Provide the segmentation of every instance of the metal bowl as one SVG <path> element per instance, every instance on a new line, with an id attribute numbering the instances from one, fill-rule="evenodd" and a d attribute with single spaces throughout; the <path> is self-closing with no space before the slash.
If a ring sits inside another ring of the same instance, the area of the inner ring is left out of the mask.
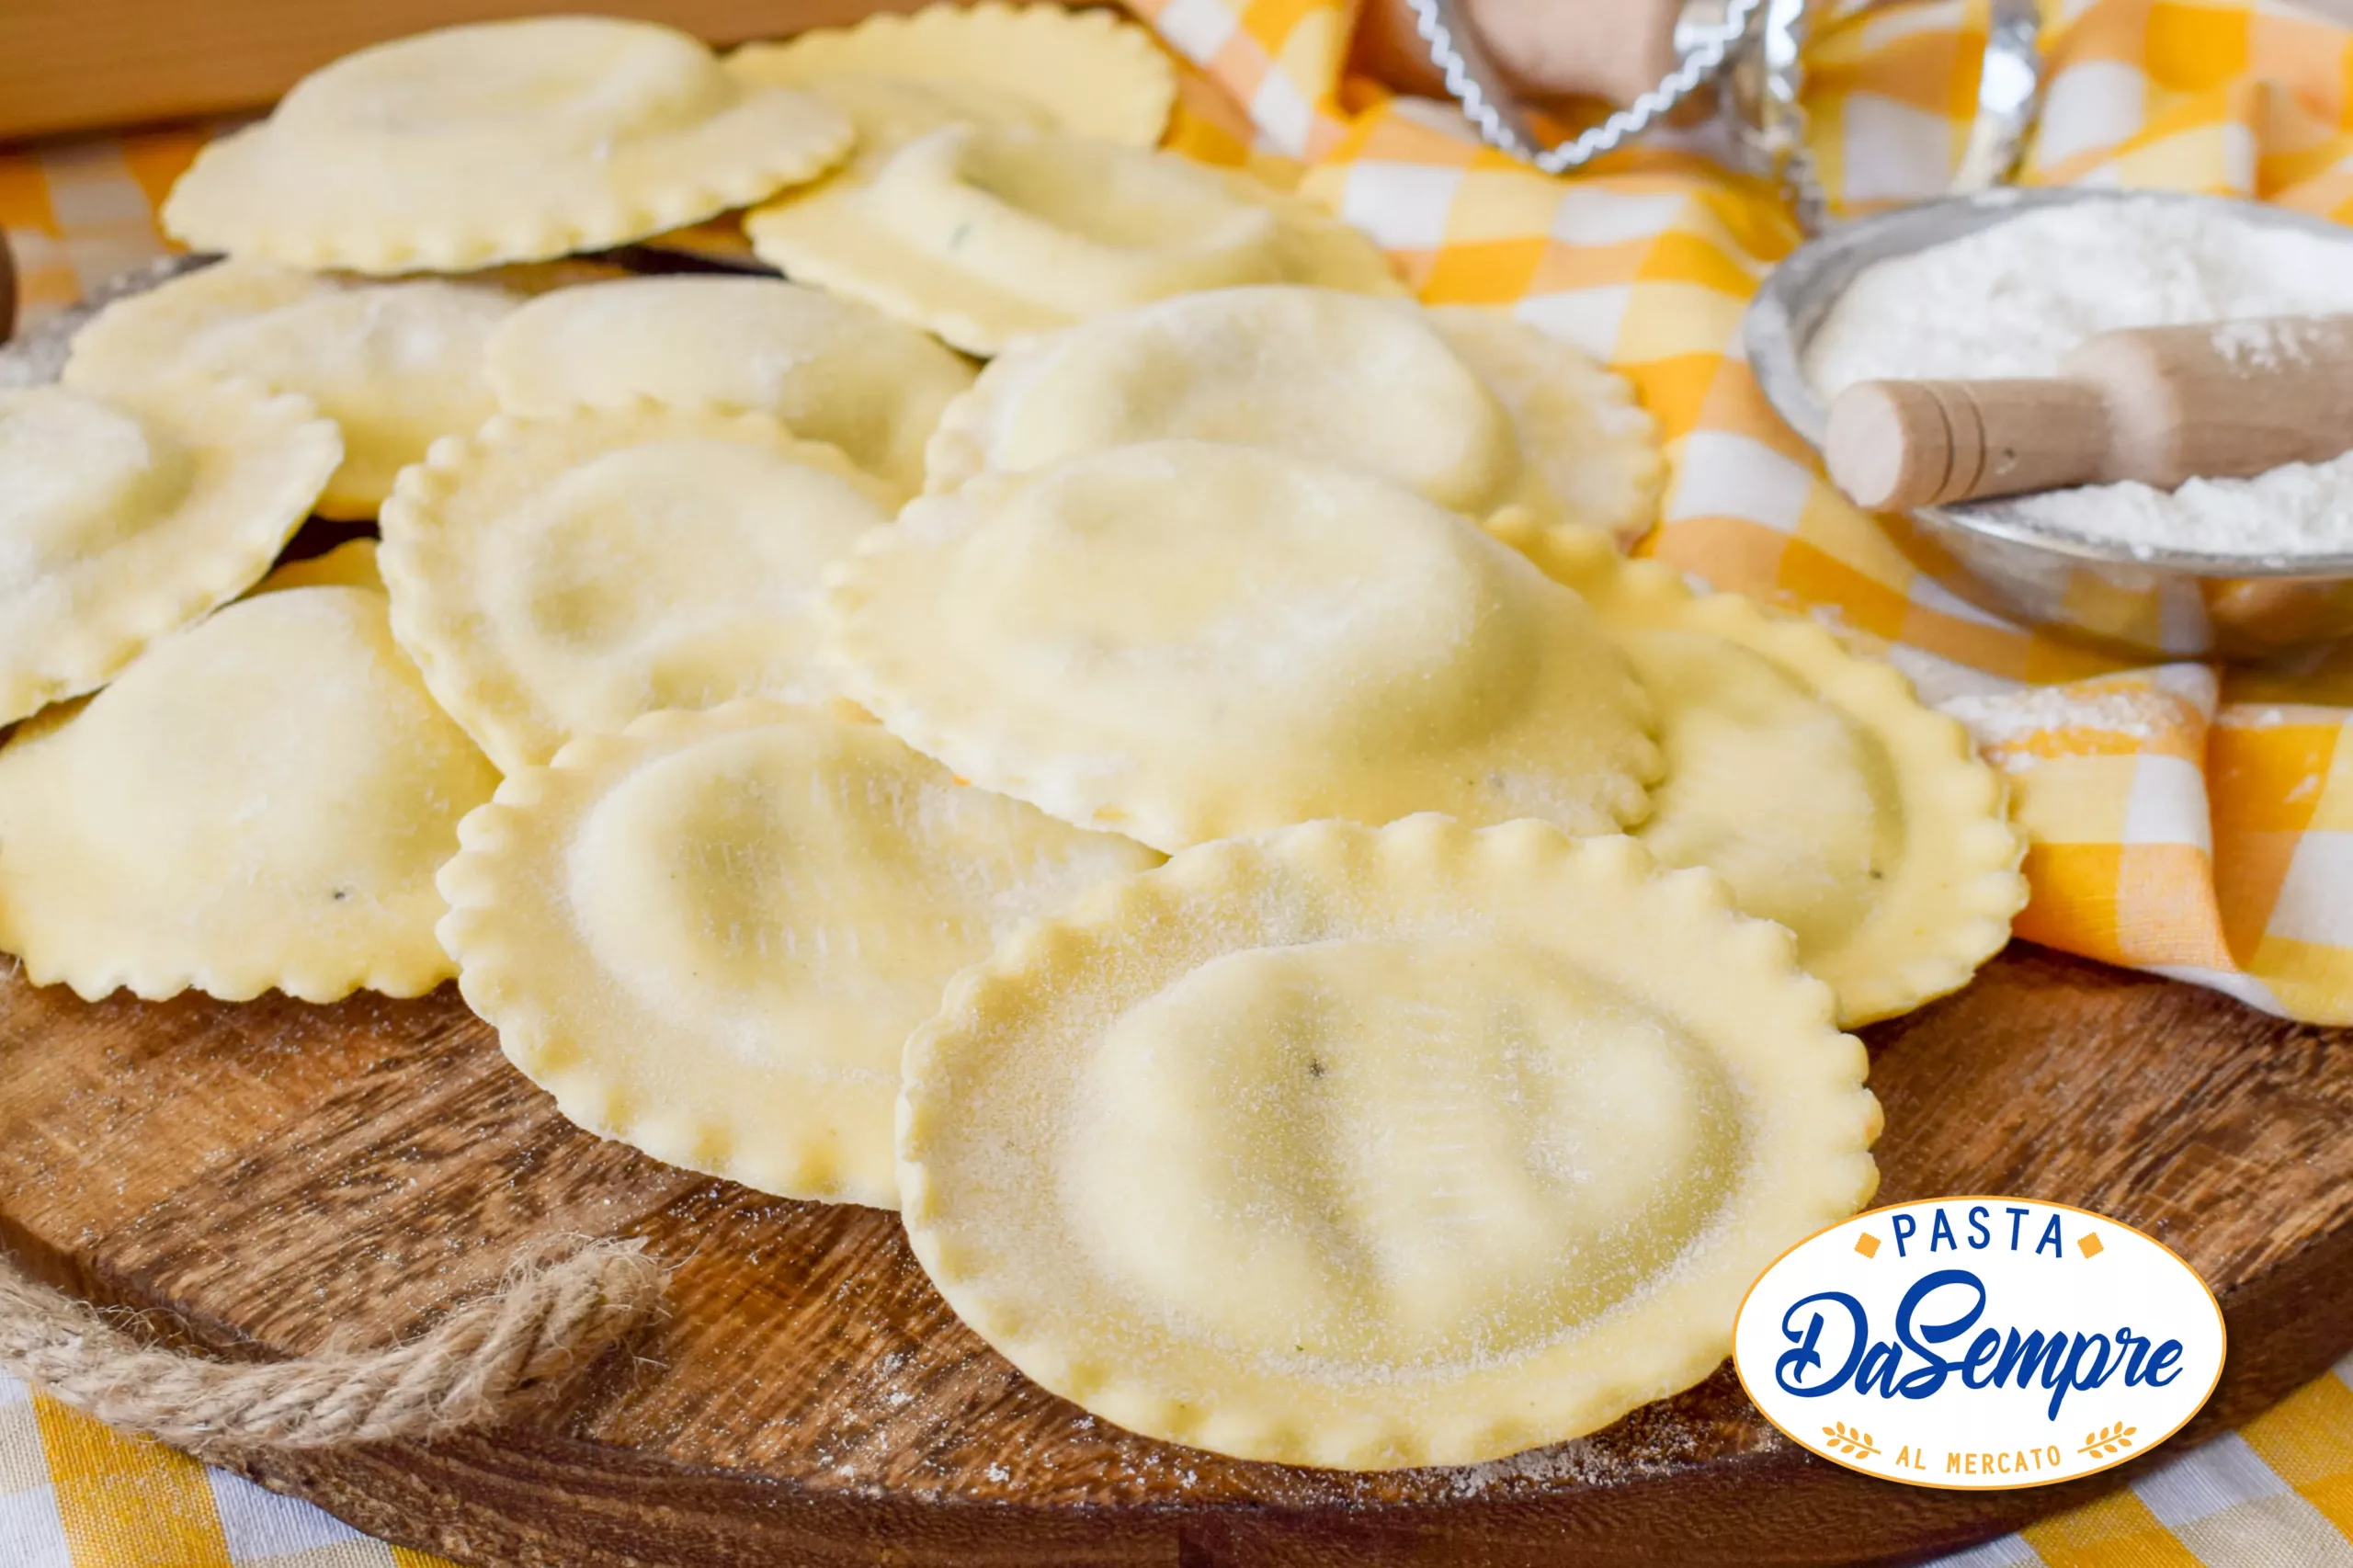
<path id="1" fill-rule="evenodd" d="M 2353 634 L 2353 553 L 2267 557 L 2167 551 L 2135 551 L 2126 545 L 2052 528 L 1998 499 L 1881 516 L 1881 522 L 1915 564 L 1958 596 L 1984 608 L 2067 638 L 2143 657 L 2256 659 Z M 1951 241 L 2036 209 L 2074 203 L 2156 199 L 2222 206 L 2250 224 L 2299 229 L 2345 243 L 2353 267 L 2353 231 L 2323 219 L 2267 205 L 2198 195 L 2073 188 L 2001 189 L 1893 210 L 1847 224 L 1801 247 L 1771 272 L 1744 321 L 1750 365 L 1773 409 L 1819 450 L 1827 413 L 1802 373 L 1804 349 L 1826 313 L 1858 273 L 1874 263 Z"/>

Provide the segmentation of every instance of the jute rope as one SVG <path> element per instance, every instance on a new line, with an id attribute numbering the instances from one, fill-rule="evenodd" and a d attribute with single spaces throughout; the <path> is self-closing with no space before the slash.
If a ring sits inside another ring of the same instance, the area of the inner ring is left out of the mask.
<path id="1" fill-rule="evenodd" d="M 227 1453 L 266 1447 L 312 1449 L 439 1436 L 497 1421 L 522 1401 L 585 1365 L 657 1307 L 663 1291 L 664 1271 L 634 1243 L 596 1242 L 559 1259 L 519 1263 L 498 1292 L 449 1312 L 421 1335 L 391 1347 L 255 1364 L 224 1363 L 158 1348 L 118 1328 L 94 1309 L 0 1264 L 0 1365 L 47 1395 L 122 1431 L 146 1435 L 198 1454 Z"/>

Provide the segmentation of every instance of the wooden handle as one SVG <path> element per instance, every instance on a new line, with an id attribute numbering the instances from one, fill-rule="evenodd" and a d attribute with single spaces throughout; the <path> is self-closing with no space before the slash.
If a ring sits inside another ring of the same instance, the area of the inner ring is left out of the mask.
<path id="1" fill-rule="evenodd" d="M 2327 460 L 2353 448 L 2353 316 L 2309 316 L 2116 331 L 2089 337 L 2063 358 L 2061 378 L 1971 381 L 1870 381 L 1842 390 L 1830 411 L 1824 454 L 1833 480 L 1858 504 L 1874 509 L 1900 509 L 2078 484 L 2136 481 L 2169 490 L 2195 476 L 2240 478 L 2291 462 Z"/>
<path id="2" fill-rule="evenodd" d="M 1824 454 L 1833 482 L 1859 505 L 1871 510 L 1895 510 L 2083 483 L 2109 444 L 2107 407 L 2097 389 L 2061 379 L 1973 381 L 1867 381 L 1849 386 L 1832 403 Z"/>
<path id="3" fill-rule="evenodd" d="M 2353 448 L 2353 315 L 2272 318 L 2113 332 L 2088 338 L 2062 358 L 2062 374 L 2100 389 L 2110 410 L 2112 446 L 2099 467 L 2104 480 L 2134 479 L 2169 490 L 2194 476 L 2235 477 L 2256 474 L 2286 463 L 2325 460 Z"/>
<path id="4" fill-rule="evenodd" d="M 15 270 L 10 246 L 4 229 L 0 229 L 0 343 L 6 343 L 14 335 L 17 300 L 17 292 Z"/>

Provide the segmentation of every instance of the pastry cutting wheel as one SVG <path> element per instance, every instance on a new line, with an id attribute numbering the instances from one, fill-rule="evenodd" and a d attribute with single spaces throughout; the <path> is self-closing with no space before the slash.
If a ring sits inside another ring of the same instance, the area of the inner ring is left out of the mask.
<path id="1" fill-rule="evenodd" d="M 1408 0 L 1431 58 L 1472 128 L 1487 142 L 1551 174 L 1573 170 L 1641 136 L 1705 89 L 1714 87 L 1718 117 L 1748 167 L 1781 181 L 1809 233 L 1827 226 L 1827 203 L 1807 150 L 1802 47 L 1817 0 L 1682 0 L 1672 28 L 1677 63 L 1654 86 L 1578 135 L 1545 147 L 1540 145 L 1493 60 L 1462 14 L 1462 0 Z M 1994 0 L 1972 127 L 1949 190 L 1962 195 L 2004 183 L 2014 169 L 2039 109 L 2041 74 L 2035 0 Z"/>

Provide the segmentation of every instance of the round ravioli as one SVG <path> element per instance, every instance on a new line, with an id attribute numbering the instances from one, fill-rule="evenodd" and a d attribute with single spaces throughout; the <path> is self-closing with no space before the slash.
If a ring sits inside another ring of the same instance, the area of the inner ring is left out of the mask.
<path id="1" fill-rule="evenodd" d="M 954 494 L 917 500 L 832 574 L 828 602 L 831 649 L 850 694 L 908 742 L 968 778 L 1081 824 L 1120 831 L 1164 850 L 1326 816 L 1377 823 L 1431 809 L 1485 823 L 1536 816 L 1577 832 L 1608 832 L 1639 818 L 1659 763 L 1647 698 L 1579 598 L 1472 525 L 1392 484 L 1257 449 L 1173 440 L 1116 449 L 1026 475 L 987 475 Z"/>
<path id="2" fill-rule="evenodd" d="M 329 1002 L 362 986 L 398 996 L 420 995 L 456 972 L 432 930 L 443 909 L 433 873 L 456 848 L 459 818 L 489 797 L 498 779 L 488 762 L 434 702 L 390 634 L 385 596 L 370 588 L 273 587 L 155 643 L 100 694 L 24 724 L 0 752 L 0 949 L 18 955 L 36 983 L 63 983 L 91 1000 L 121 987 L 152 1000 L 194 987 L 224 1000 L 246 1000 L 272 987 L 306 1001 Z"/>
<path id="3" fill-rule="evenodd" d="M 1479 517 L 1515 501 L 1541 500 L 1541 480 L 1525 460 L 1507 413 L 1431 327 L 1427 313 L 1412 301 L 1279 284 L 1189 293 L 1026 340 L 991 362 L 971 392 L 952 405 L 931 446 L 926 488 L 946 492 L 981 472 L 1029 472 L 1083 454 L 1165 437 L 1256 445 L 1389 478 L 1448 509 Z"/>
<path id="4" fill-rule="evenodd" d="M 1454 352 L 1507 411 L 1525 458 L 1540 477 L 1552 513 L 1566 523 L 1602 528 L 1629 545 L 1649 531 L 1657 521 L 1665 472 L 1655 421 L 1635 400 L 1631 383 L 1581 351 L 1498 311 L 1471 306 L 1444 306 L 1428 311 L 1430 322 Z"/>
<path id="5" fill-rule="evenodd" d="M 971 364 L 928 337 L 860 303 L 773 278 L 675 277 L 629 279 L 554 291 L 517 310 L 489 339 L 487 372 L 500 404 L 513 414 L 552 415 L 576 405 L 620 405 L 648 399 L 677 406 L 756 411 L 776 415 L 800 436 L 836 446 L 858 465 L 909 495 L 921 486 L 925 447 L 944 406 L 974 380 Z"/>
<path id="6" fill-rule="evenodd" d="M 454 26 L 358 50 L 301 80 L 266 119 L 209 143 L 173 189 L 161 213 L 167 233 L 192 248 L 358 272 L 456 271 L 612 247 L 745 206 L 820 175 L 847 153 L 854 131 L 839 112 L 799 92 L 753 85 L 726 72 L 700 41 L 668 27 L 609 17 L 574 15 Z"/>
<path id="7" fill-rule="evenodd" d="M 108 399 L 51 386 L 0 391 L 0 725 L 99 686 L 153 641 L 232 599 L 261 577 L 311 507 L 342 456 L 336 429 L 301 396 L 269 394 L 248 381 L 196 389 L 163 387 L 154 395 Z"/>
<path id="8" fill-rule="evenodd" d="M 1124 838 L 1074 829 L 1021 803 L 962 784 L 852 710 L 741 702 L 705 713 L 663 712 L 565 747 L 552 767 L 516 774 L 460 829 L 465 849 L 439 876 L 451 910 L 439 927 L 470 1006 L 498 1028 L 503 1050 L 576 1124 L 665 1160 L 782 1196 L 896 1208 L 892 1138 L 901 1051 L 907 1033 L 935 1011 L 949 977 L 988 954 L 996 937 L 1105 880 L 1156 865 L 1160 857 Z"/>
<path id="9" fill-rule="evenodd" d="M 67 386 L 100 394 L 131 394 L 177 378 L 206 397 L 209 383 L 237 375 L 310 398 L 341 430 L 345 457 L 316 505 L 320 514 L 339 519 L 374 517 L 400 469 L 422 459 L 434 438 L 473 430 L 495 411 L 483 371 L 483 344 L 520 297 L 494 284 L 422 280 L 366 284 L 317 276 L 264 261 L 228 259 L 111 303 L 75 335 L 63 379 Z"/>
<path id="10" fill-rule="evenodd" d="M 379 563 L 392 596 L 394 629 L 436 695 L 506 773 L 547 761 L 574 735 L 619 730 L 638 715 L 666 708 L 706 708 L 743 696 L 807 700 L 830 691 L 816 665 L 816 597 L 824 568 L 870 527 L 890 520 L 891 492 L 829 446 L 798 440 L 768 415 L 701 413 L 642 406 L 538 419 L 498 415 L 473 438 L 438 443 L 426 463 L 406 471 L 384 511 Z"/>
<path id="11" fill-rule="evenodd" d="M 1015 338 L 1179 293 L 1244 284 L 1290 281 L 1381 295 L 1406 292 L 1372 241 L 1306 200 L 1278 192 L 1243 175 L 1179 157 L 1048 131 L 952 125 L 907 142 L 863 180 L 842 180 L 748 214 L 745 228 L 759 256 L 793 277 L 864 300 L 973 354 L 993 355 Z"/>
<path id="12" fill-rule="evenodd" d="M 1575 839 L 1531 821 L 1476 831 L 1437 816 L 1374 829 L 1329 822 L 1203 846 L 1085 897 L 1068 915 L 1018 933 L 950 986 L 940 1013 L 908 1040 L 898 1124 L 902 1211 L 916 1256 L 957 1313 L 1034 1381 L 1125 1428 L 1250 1460 L 1364 1469 L 1474 1462 L 1576 1437 L 1700 1380 L 1723 1359 L 1743 1293 L 1779 1253 L 1869 1200 L 1879 1119 L 1860 1042 L 1836 1030 L 1828 990 L 1795 967 L 1787 931 L 1735 914 L 1720 880 L 1701 871 L 1662 873 L 1631 839 Z"/>
<path id="13" fill-rule="evenodd" d="M 1666 768 L 1638 835 L 1665 864 L 1705 866 L 1725 878 L 1742 909 L 1795 932 L 1800 962 L 1832 986 L 1847 1028 L 1902 1013 L 1958 988 L 2007 941 L 2012 918 L 2026 902 L 2022 838 L 2008 823 L 2001 778 L 1976 756 L 1959 722 L 1921 705 L 1893 666 L 1848 653 L 1814 623 L 1772 614 L 1736 594 L 1695 595 L 1664 564 L 1621 559 L 1606 537 L 1587 531 L 1536 529 L 1506 519 L 1495 531 L 1585 597 L 1655 700 Z"/>
<path id="14" fill-rule="evenodd" d="M 856 140 L 851 157 L 819 182 L 781 194 L 778 202 L 799 200 L 828 187 L 870 183 L 897 150 L 928 133 L 951 126 L 1052 130 L 1052 117 L 1019 97 L 983 83 L 858 73 L 828 75 L 798 87 L 845 114 L 855 129 Z M 744 53 L 769 46 L 747 45 Z"/>
<path id="15" fill-rule="evenodd" d="M 875 13 L 852 27 L 812 29 L 785 41 L 747 43 L 727 58 L 726 68 L 749 82 L 801 89 L 836 106 L 858 129 L 857 160 L 867 165 L 913 138 L 949 124 L 1023 125 L 1058 130 L 1145 148 L 1159 142 L 1176 97 L 1172 62 L 1143 29 L 1103 9 L 1073 10 L 1057 4 L 1009 5 L 991 0 L 980 5 L 935 4 L 911 15 Z"/>
<path id="16" fill-rule="evenodd" d="M 1186 437 L 1262 446 L 1358 469 L 1399 483 L 1447 508 L 1480 518 L 1509 504 L 1527 505 L 1551 519 L 1593 523 L 1634 537 L 1654 519 L 1660 466 L 1652 423 L 1619 377 L 1506 316 L 1279 284 L 1203 291 L 1123 312 L 1027 340 L 993 360 L 971 392 L 949 405 L 928 452 L 926 488 L 950 490 L 981 471 L 1029 471 L 1079 453 L 1157 438 Z"/>

